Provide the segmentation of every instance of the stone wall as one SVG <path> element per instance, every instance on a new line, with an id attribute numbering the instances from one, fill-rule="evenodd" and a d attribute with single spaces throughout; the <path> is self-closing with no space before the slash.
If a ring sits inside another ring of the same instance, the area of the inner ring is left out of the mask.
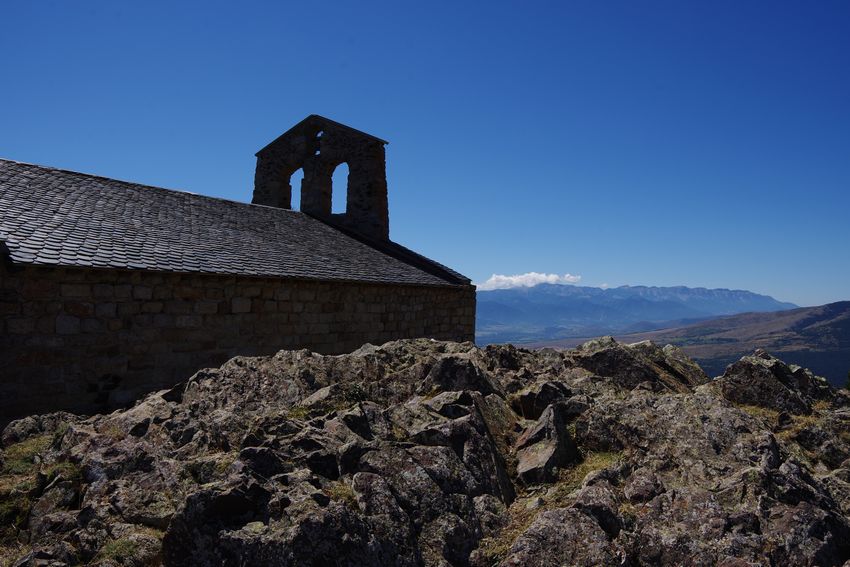
<path id="1" fill-rule="evenodd" d="M 416 286 L 339 283 L 131 271 L 37 267 L 15 268 L 0 265 L 0 424 L 18 416 L 61 409 L 90 413 L 128 404 L 142 394 L 183 381 L 200 368 L 217 366 L 236 355 L 265 355 L 284 349 L 306 348 L 328 354 L 348 352 L 367 342 L 378 344 L 398 338 L 428 337 L 462 341 L 474 339 L 475 297 L 474 286 Z"/>

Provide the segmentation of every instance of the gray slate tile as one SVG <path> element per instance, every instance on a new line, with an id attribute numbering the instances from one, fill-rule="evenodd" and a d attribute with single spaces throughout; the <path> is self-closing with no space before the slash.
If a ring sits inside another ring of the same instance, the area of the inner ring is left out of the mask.
<path id="1" fill-rule="evenodd" d="M 0 159 L 0 235 L 14 263 L 74 266 L 95 266 L 147 270 L 424 285 L 468 285 L 468 278 L 392 242 L 375 242 L 339 229 L 300 212 L 224 200 L 57 169 Z"/>

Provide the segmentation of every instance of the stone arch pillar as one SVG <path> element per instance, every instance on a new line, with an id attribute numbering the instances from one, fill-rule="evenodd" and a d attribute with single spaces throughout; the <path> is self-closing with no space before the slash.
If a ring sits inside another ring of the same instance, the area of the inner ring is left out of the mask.
<path id="1" fill-rule="evenodd" d="M 322 163 L 312 158 L 304 166 L 304 179 L 302 185 L 301 198 L 302 202 L 301 211 L 316 216 L 327 216 L 331 215 L 332 195 L 332 179 L 333 167 L 329 167 L 326 163 Z"/>

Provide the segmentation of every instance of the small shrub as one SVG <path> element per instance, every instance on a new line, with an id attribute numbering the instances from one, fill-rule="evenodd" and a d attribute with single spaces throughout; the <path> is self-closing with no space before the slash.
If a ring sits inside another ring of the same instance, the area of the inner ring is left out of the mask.
<path id="1" fill-rule="evenodd" d="M 355 493 L 349 484 L 349 483 L 343 480 L 339 480 L 331 483 L 324 491 L 329 498 L 334 501 L 340 502 L 352 508 L 357 509 L 357 501 Z"/>
<path id="2" fill-rule="evenodd" d="M 2 465 L 0 469 L 0 524 L 2 544 L 9 548 L 18 549 L 15 538 L 18 530 L 24 528 L 29 516 L 32 503 L 29 495 L 36 486 L 36 476 L 40 466 L 38 456 L 50 446 L 52 439 L 51 435 L 39 435 L 8 446 L 3 452 Z"/>

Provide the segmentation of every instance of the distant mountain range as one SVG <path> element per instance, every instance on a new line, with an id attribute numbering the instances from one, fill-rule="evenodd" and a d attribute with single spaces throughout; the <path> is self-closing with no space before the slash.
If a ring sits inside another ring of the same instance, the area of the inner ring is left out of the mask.
<path id="1" fill-rule="evenodd" d="M 477 343 L 482 344 L 508 342 L 537 342 L 573 338 L 632 333 L 680 326 L 721 316 L 749 312 L 770 312 L 796 308 L 794 304 L 777 301 L 771 297 L 741 290 L 669 287 L 625 286 L 606 289 L 571 285 L 541 284 L 533 287 L 480 291 L 477 295 Z"/>
<path id="2" fill-rule="evenodd" d="M 850 300 L 817 307 L 800 308 L 772 313 L 749 313 L 719 318 L 677 328 L 617 336 L 618 340 L 629 343 L 648 340 L 661 344 L 673 344 L 679 346 L 699 363 L 710 376 L 720 375 L 727 365 L 757 348 L 763 348 L 785 361 L 809 368 L 816 374 L 826 377 L 834 386 L 845 386 L 850 368 Z M 571 347 L 584 342 L 584 338 L 543 341 L 532 346 Z"/>

